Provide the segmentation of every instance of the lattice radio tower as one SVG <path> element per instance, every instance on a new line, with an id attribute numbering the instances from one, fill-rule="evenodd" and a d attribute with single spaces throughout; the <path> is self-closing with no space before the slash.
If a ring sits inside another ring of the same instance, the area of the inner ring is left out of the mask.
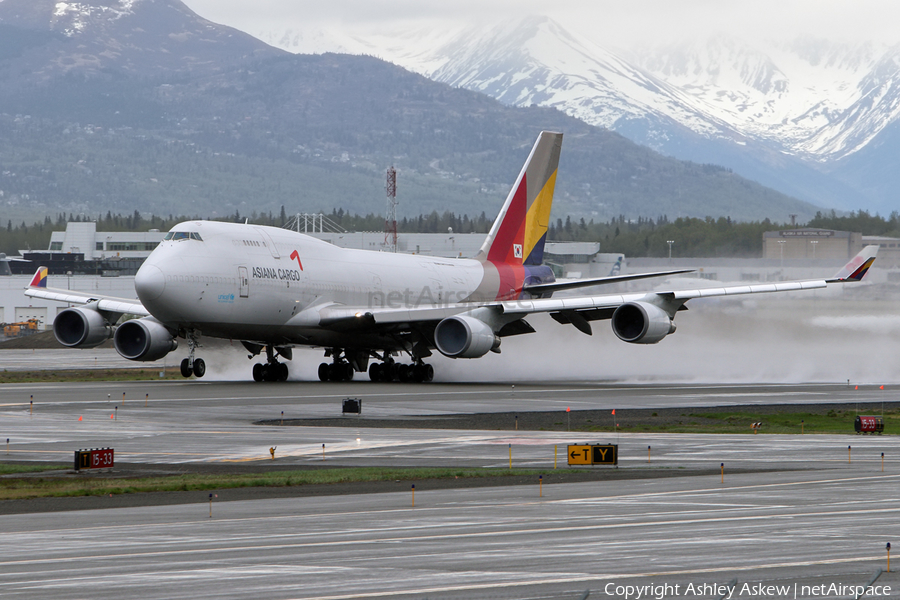
<path id="1" fill-rule="evenodd" d="M 392 166 L 387 169 L 386 184 L 387 204 L 384 231 L 385 235 L 384 242 L 385 249 L 390 252 L 397 252 L 397 211 L 396 188 L 396 170 Z"/>

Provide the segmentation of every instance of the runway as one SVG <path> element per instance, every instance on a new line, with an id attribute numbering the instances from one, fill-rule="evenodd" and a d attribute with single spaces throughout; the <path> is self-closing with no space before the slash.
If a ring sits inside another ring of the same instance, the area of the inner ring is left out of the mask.
<path id="1" fill-rule="evenodd" d="M 591 590 L 591 598 L 623 598 L 625 586 L 668 585 L 667 597 L 714 596 L 687 593 L 688 586 L 724 584 L 736 577 L 738 584 L 783 586 L 788 593 L 766 594 L 736 593 L 734 597 L 817 597 L 794 593 L 804 585 L 863 585 L 875 569 L 886 565 L 884 548 L 898 522 L 897 473 L 860 472 L 821 471 L 773 475 L 755 474 L 722 483 L 715 477 L 546 486 L 540 499 L 537 486 L 417 493 L 414 508 L 409 494 L 395 494 L 213 503 L 211 518 L 206 501 L 189 505 L 0 517 L 4 543 L 0 551 L 0 593 L 5 598 L 236 598 L 299 599 L 400 598 L 578 598 L 582 590 Z M 898 577 L 891 572 L 877 582 L 897 590 Z"/>
<path id="2" fill-rule="evenodd" d="M 788 403 L 869 402 L 892 398 L 890 393 L 873 386 L 858 390 L 839 385 L 751 386 L 629 386 L 596 384 L 532 385 L 373 384 L 365 381 L 346 384 L 299 383 L 282 384 L 175 382 L 160 381 L 92 384 L 10 384 L 0 387 L 0 416 L 4 425 L 0 438 L 10 438 L 9 459 L 70 462 L 76 448 L 114 447 L 118 461 L 166 464 L 199 461 L 254 461 L 270 459 L 268 448 L 277 446 L 276 459 L 283 462 L 322 461 L 322 447 L 325 443 L 325 461 L 337 464 L 506 466 L 511 445 L 516 466 L 552 465 L 555 446 L 584 441 L 619 442 L 623 461 L 644 461 L 650 444 L 656 460 L 716 465 L 734 455 L 737 462 L 757 462 L 749 448 L 767 448 L 756 453 L 777 451 L 785 436 L 671 436 L 664 434 L 618 435 L 556 432 L 476 431 L 365 428 L 365 419 L 385 417 L 402 418 L 458 413 L 559 410 L 559 423 L 565 422 L 566 409 L 619 409 L 655 407 Z M 795 441 L 793 452 L 782 460 L 823 461 L 843 459 L 847 446 L 839 436 L 806 436 Z M 363 399 L 363 416 L 345 416 L 346 427 L 267 427 L 252 424 L 261 420 L 341 416 L 341 400 L 349 396 Z M 864 446 L 893 438 L 848 436 L 852 443 Z M 734 437 L 748 452 L 736 452 Z"/>
<path id="3" fill-rule="evenodd" d="M 227 382 L 156 382 L 0 385 L 0 438 L 10 437 L 8 460 L 71 463 L 76 448 L 115 447 L 117 462 L 168 465 L 201 462 L 272 465 L 268 447 L 277 446 L 275 465 L 507 466 L 511 452 L 514 466 L 552 471 L 557 450 L 574 441 L 618 442 L 621 469 L 640 471 L 725 467 L 725 476 L 653 478 L 602 483 L 544 485 L 541 499 L 538 485 L 448 490 L 416 489 L 414 508 L 410 492 L 230 502 L 224 490 L 210 507 L 204 492 L 192 504 L 0 516 L 0 595 L 4 598 L 376 598 L 577 598 L 588 588 L 592 597 L 624 598 L 627 585 L 676 585 L 664 597 L 719 597 L 686 592 L 688 584 L 760 583 L 789 586 L 789 593 L 767 597 L 794 598 L 793 585 L 864 584 L 875 569 L 884 566 L 885 545 L 899 522 L 900 439 L 896 436 L 593 434 L 541 431 L 480 431 L 365 428 L 359 420 L 462 412 L 548 410 L 582 409 L 750 404 L 874 401 L 893 398 L 878 386 L 814 385 L 621 385 L 596 383 L 427 385 L 287 383 L 267 385 Z M 347 417 L 346 427 L 272 427 L 253 425 L 259 419 L 339 416 L 342 397 L 363 398 L 363 417 Z M 899 587 L 895 574 L 885 574 L 877 583 Z M 732 597 L 763 597 L 749 592 Z"/>

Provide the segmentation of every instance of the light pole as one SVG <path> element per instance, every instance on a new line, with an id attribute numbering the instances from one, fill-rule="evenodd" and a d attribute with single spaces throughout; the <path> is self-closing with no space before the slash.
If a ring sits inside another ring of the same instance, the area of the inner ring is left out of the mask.
<path id="1" fill-rule="evenodd" d="M 784 245 L 786 242 L 786 240 L 778 240 L 780 250 L 781 268 L 781 280 L 785 279 L 784 278 L 784 276 L 783 269 L 784 269 L 783 262 L 783 251 Z"/>
<path id="2" fill-rule="evenodd" d="M 667 240 L 668 248 L 668 255 L 669 261 L 671 264 L 672 256 L 672 245 L 674 244 L 674 240 Z"/>

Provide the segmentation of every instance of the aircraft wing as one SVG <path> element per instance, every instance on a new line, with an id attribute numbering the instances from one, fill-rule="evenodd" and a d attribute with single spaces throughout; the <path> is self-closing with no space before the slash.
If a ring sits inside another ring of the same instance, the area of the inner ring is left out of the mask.
<path id="1" fill-rule="evenodd" d="M 617 308 L 628 303 L 645 303 L 655 305 L 673 317 L 678 310 L 687 310 L 683 306 L 689 299 L 806 290 L 825 288 L 831 283 L 839 283 L 860 281 L 874 262 L 878 247 L 874 245 L 865 248 L 841 269 L 834 277 L 826 279 L 782 282 L 682 290 L 589 296 L 528 299 L 475 303 L 457 303 L 440 306 L 385 308 L 378 307 L 360 308 L 334 304 L 305 311 L 297 315 L 289 324 L 322 326 L 339 330 L 348 330 L 411 326 L 415 324 L 436 323 L 445 318 L 461 314 L 487 310 L 506 322 L 534 313 L 549 313 L 557 322 L 575 325 L 582 332 L 590 334 L 589 321 L 609 319 Z M 646 276 L 660 276 L 656 273 Z"/>
<path id="2" fill-rule="evenodd" d="M 95 304 L 94 308 L 106 312 L 122 314 L 132 314 L 146 316 L 150 314 L 139 301 L 112 297 L 103 297 L 83 292 L 50 288 L 47 287 L 47 267 L 39 267 L 29 285 L 24 292 L 26 296 L 73 304 Z"/>
<path id="3" fill-rule="evenodd" d="M 85 304 L 96 303 L 95 307 L 99 310 L 114 313 L 148 316 L 150 314 L 139 301 L 110 297 L 101 297 L 80 292 L 49 288 L 29 288 L 24 291 L 26 296 L 73 304 Z"/>
<path id="4" fill-rule="evenodd" d="M 571 322 L 556 317 L 581 317 L 586 321 L 610 318 L 616 307 L 629 302 L 647 302 L 658 306 L 673 316 L 689 299 L 712 297 L 815 289 L 827 287 L 828 283 L 860 282 L 874 262 L 878 248 L 877 244 L 866 247 L 852 259 L 832 278 L 817 280 L 794 281 L 684 290 L 614 295 L 508 301 L 500 303 L 504 314 L 526 314 L 534 312 L 549 312 L 559 322 Z"/>

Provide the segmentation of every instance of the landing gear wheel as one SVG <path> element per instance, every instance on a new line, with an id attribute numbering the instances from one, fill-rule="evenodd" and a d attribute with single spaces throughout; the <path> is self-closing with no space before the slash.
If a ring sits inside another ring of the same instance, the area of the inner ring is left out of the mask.
<path id="1" fill-rule="evenodd" d="M 286 363 L 279 363 L 277 368 L 279 377 L 278 378 L 279 381 L 287 381 L 289 375 L 289 371 L 288 367 Z"/>
<path id="2" fill-rule="evenodd" d="M 379 382 L 383 380 L 383 376 L 384 370 L 382 365 L 378 363 L 372 363 L 369 368 L 368 372 L 371 381 L 375 382 Z"/>
<path id="3" fill-rule="evenodd" d="M 432 365 L 427 364 L 423 365 L 425 373 L 424 381 L 429 382 L 433 381 L 434 375 L 434 369 Z"/>
<path id="4" fill-rule="evenodd" d="M 192 366 L 194 374 L 197 378 L 201 378 L 205 375 L 206 371 L 205 361 L 200 358 L 196 358 L 194 361 Z"/>
<path id="5" fill-rule="evenodd" d="M 330 373 L 331 369 L 329 364 L 325 363 L 321 363 L 318 368 L 318 376 L 320 380 L 324 382 L 330 380 Z"/>
<path id="6" fill-rule="evenodd" d="M 191 363 L 187 357 L 181 361 L 180 369 L 182 376 L 186 378 L 190 377 L 193 373 L 193 369 Z"/>
<path id="7" fill-rule="evenodd" d="M 253 365 L 252 372 L 254 381 L 258 382 L 262 382 L 264 379 L 264 366 L 260 363 L 256 363 Z"/>

